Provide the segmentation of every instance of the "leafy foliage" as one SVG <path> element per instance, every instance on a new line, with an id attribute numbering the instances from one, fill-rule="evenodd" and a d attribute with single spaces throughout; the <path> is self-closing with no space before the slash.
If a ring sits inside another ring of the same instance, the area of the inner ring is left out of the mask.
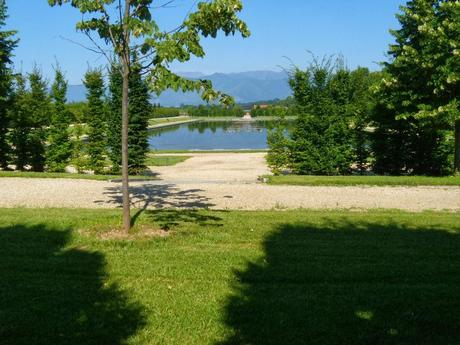
<path id="1" fill-rule="evenodd" d="M 457 154 L 456 170 L 460 170 L 460 114 L 459 110 L 460 82 L 460 5 L 459 1 L 434 0 L 412 0 L 402 7 L 402 13 L 397 15 L 402 28 L 392 31 L 396 41 L 390 48 L 391 61 L 385 64 L 385 76 L 377 90 L 380 105 L 375 120 L 378 127 L 376 153 L 378 170 L 388 170 L 393 173 L 445 174 L 452 170 L 450 164 L 453 146 L 445 144 L 456 122 L 457 126 L 456 144 Z M 397 157 L 398 162 L 390 162 L 389 156 Z"/>
<path id="2" fill-rule="evenodd" d="M 231 97 L 214 90 L 211 82 L 204 80 L 191 80 L 180 76 L 174 73 L 168 68 L 173 61 L 184 62 L 190 60 L 192 56 L 201 58 L 205 56 L 205 52 L 201 44 L 201 37 L 210 37 L 215 38 L 220 30 L 226 35 L 233 35 L 239 32 L 244 37 L 248 37 L 250 33 L 246 25 L 236 14 L 242 10 L 241 0 L 216 0 L 199 2 L 194 10 L 178 25 L 176 30 L 161 30 L 157 23 L 153 20 L 151 13 L 152 0 L 134 0 L 124 1 L 130 6 L 123 8 L 117 0 L 48 0 L 50 5 L 60 5 L 68 3 L 79 9 L 82 14 L 90 15 L 77 24 L 77 29 L 89 34 L 92 30 L 97 33 L 101 39 L 112 46 L 116 56 L 121 57 L 127 54 L 126 45 L 127 39 L 134 38 L 138 43 L 134 52 L 138 58 L 137 62 L 147 62 L 142 66 L 148 69 L 147 79 L 150 89 L 158 94 L 168 89 L 199 92 L 203 99 L 209 102 L 217 100 L 224 104 L 232 103 Z M 117 16 L 118 13 L 127 15 Z"/>

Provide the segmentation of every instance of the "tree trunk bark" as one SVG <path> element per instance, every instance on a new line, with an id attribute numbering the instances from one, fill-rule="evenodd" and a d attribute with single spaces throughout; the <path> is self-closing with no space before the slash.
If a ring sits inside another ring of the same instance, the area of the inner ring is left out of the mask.
<path id="1" fill-rule="evenodd" d="M 129 184 L 129 176 L 128 153 L 128 141 L 129 119 L 129 67 L 125 61 L 123 61 L 123 77 L 122 100 L 122 192 L 123 214 L 123 229 L 127 234 L 131 227 L 130 207 Z"/>
<path id="2" fill-rule="evenodd" d="M 455 154 L 454 173 L 456 174 L 460 174 L 460 119 L 457 119 L 455 123 Z"/>
<path id="3" fill-rule="evenodd" d="M 130 205 L 129 184 L 128 138 L 129 128 L 129 90 L 130 68 L 130 39 L 128 21 L 130 14 L 130 4 L 131 0 L 125 0 L 124 22 L 123 27 L 123 34 L 124 38 L 123 42 L 122 65 L 123 84 L 122 91 L 122 193 L 123 215 L 123 228 L 124 232 L 128 233 L 131 227 Z"/>

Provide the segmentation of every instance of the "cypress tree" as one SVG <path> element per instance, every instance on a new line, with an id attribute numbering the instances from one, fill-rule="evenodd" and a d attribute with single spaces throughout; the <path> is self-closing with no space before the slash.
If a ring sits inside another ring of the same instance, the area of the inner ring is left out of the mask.
<path id="1" fill-rule="evenodd" d="M 8 110 L 11 106 L 12 78 L 11 64 L 12 50 L 17 46 L 17 41 L 11 37 L 17 32 L 13 31 L 4 31 L 0 30 L 0 168 L 7 168 L 10 151 L 10 146 L 7 139 L 8 128 L 9 124 L 8 115 Z M 7 17 L 7 9 L 5 1 L 0 1 L 0 29 L 4 27 Z"/>
<path id="2" fill-rule="evenodd" d="M 112 164 L 112 171 L 115 173 L 119 173 L 121 168 L 121 122 L 122 116 L 121 112 L 122 96 L 122 83 L 121 66 L 113 65 L 110 71 L 109 78 L 109 90 L 110 94 L 109 101 L 109 113 L 107 117 L 108 130 L 107 133 L 107 140 L 109 149 L 108 153 Z"/>
<path id="3" fill-rule="evenodd" d="M 129 124 L 129 160 L 130 172 L 133 174 L 141 174 L 146 167 L 145 161 L 149 146 L 148 141 L 148 121 L 150 116 L 151 106 L 149 100 L 149 94 L 148 87 L 145 81 L 142 77 L 140 69 L 134 64 L 130 78 L 129 111 L 130 115 Z"/>
<path id="4" fill-rule="evenodd" d="M 87 149 L 89 157 L 88 164 L 88 168 L 98 174 L 103 172 L 105 165 L 106 142 L 105 133 L 105 117 L 103 97 L 104 93 L 104 84 L 102 74 L 100 70 L 89 70 L 85 75 L 84 84 L 87 90 L 88 111 L 87 118 L 89 128 Z"/>
<path id="5" fill-rule="evenodd" d="M 35 68 L 29 75 L 30 90 L 26 99 L 26 109 L 29 113 L 29 119 L 30 131 L 28 135 L 27 142 L 29 157 L 29 162 L 32 171 L 43 171 L 45 166 L 46 157 L 45 157 L 46 130 L 46 126 L 48 126 L 50 122 L 51 105 L 48 93 L 48 86 L 41 73 L 37 68 Z"/>
<path id="6" fill-rule="evenodd" d="M 148 122 L 151 112 L 151 105 L 149 101 L 149 94 L 148 87 L 140 72 L 140 69 L 134 65 L 132 71 L 129 83 L 129 107 L 130 111 L 129 126 L 129 166 L 130 174 L 140 174 L 146 169 L 145 162 L 146 155 L 149 147 L 148 140 Z M 112 66 L 110 73 L 110 82 L 109 87 L 110 91 L 108 123 L 108 138 L 109 156 L 112 162 L 114 172 L 119 172 L 121 163 L 121 110 L 122 78 L 119 66 Z"/>
<path id="7" fill-rule="evenodd" d="M 30 115 L 27 109 L 27 104 L 28 94 L 26 88 L 26 80 L 25 76 L 21 74 L 17 74 L 15 78 L 15 86 L 13 96 L 14 104 L 11 111 L 12 140 L 14 148 L 13 152 L 14 156 L 13 162 L 16 166 L 16 170 L 24 170 L 29 161 L 28 144 L 28 140 L 31 129 L 29 115 Z"/>
<path id="8" fill-rule="evenodd" d="M 66 107 L 67 81 L 66 81 L 62 72 L 58 67 L 55 73 L 55 80 L 52 86 L 51 95 L 54 102 L 53 107 L 54 107 L 51 119 L 51 123 L 49 137 L 49 144 L 47 152 L 47 165 L 49 170 L 55 172 L 63 172 L 69 161 L 72 152 L 68 129 L 70 124 L 70 115 Z"/>

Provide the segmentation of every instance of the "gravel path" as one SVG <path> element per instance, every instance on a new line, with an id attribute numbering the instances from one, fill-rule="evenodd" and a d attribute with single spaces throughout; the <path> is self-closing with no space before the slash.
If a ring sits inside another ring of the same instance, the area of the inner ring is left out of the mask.
<path id="1" fill-rule="evenodd" d="M 257 176 L 268 172 L 264 160 L 264 154 L 197 154 L 185 162 L 173 167 L 164 167 L 156 169 L 162 180 L 130 184 L 133 197 L 133 205 L 137 207 L 158 208 L 172 207 L 177 208 L 195 208 L 260 210 L 269 209 L 302 208 L 318 209 L 323 208 L 362 209 L 385 208 L 411 211 L 434 210 L 460 211 L 460 187 L 315 187 L 293 186 L 270 186 L 257 183 Z M 0 207 L 55 207 L 106 208 L 119 207 L 121 199 L 120 185 L 116 183 L 89 180 L 0 178 Z"/>

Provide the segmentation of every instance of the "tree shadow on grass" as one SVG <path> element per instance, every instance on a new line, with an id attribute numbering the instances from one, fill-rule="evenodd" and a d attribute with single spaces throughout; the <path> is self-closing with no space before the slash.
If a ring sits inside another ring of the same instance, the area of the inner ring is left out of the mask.
<path id="1" fill-rule="evenodd" d="M 325 220 L 322 225 L 306 224 L 283 225 L 264 241 L 265 257 L 258 262 L 249 262 L 245 270 L 235 273 L 238 282 L 226 306 L 225 322 L 233 334 L 220 344 L 291 344 L 327 345 L 332 344 L 367 344 L 371 345 L 386 344 L 420 345 L 425 344 L 460 344 L 460 235 L 442 228 L 409 228 L 399 224 L 381 225 L 373 223 L 351 223 L 346 220 L 338 222 Z"/>
<path id="2" fill-rule="evenodd" d="M 132 217 L 132 225 L 134 225 L 140 215 L 148 209 L 176 209 L 188 210 L 207 209 L 215 205 L 211 203 L 209 198 L 202 195 L 203 190 L 197 189 L 182 190 L 172 184 L 156 184 L 149 183 L 130 187 L 131 206 L 138 210 Z M 122 203 L 121 186 L 107 188 L 105 193 L 109 198 L 109 203 L 121 207 Z M 192 220 L 193 215 L 200 215 L 195 211 L 183 211 L 175 213 L 184 219 Z M 100 200 L 95 203 L 106 203 L 107 201 Z"/>
<path id="3" fill-rule="evenodd" d="M 42 344 L 122 344 L 145 324 L 142 306 L 132 301 L 116 284 L 107 284 L 104 257 L 100 253 L 76 248 L 70 249 L 65 248 L 71 234 L 71 230 L 52 229 L 44 225 L 30 226 L 17 225 L 0 228 L 0 341 L 1 345 L 12 344 L 25 344 L 29 345 Z"/>

